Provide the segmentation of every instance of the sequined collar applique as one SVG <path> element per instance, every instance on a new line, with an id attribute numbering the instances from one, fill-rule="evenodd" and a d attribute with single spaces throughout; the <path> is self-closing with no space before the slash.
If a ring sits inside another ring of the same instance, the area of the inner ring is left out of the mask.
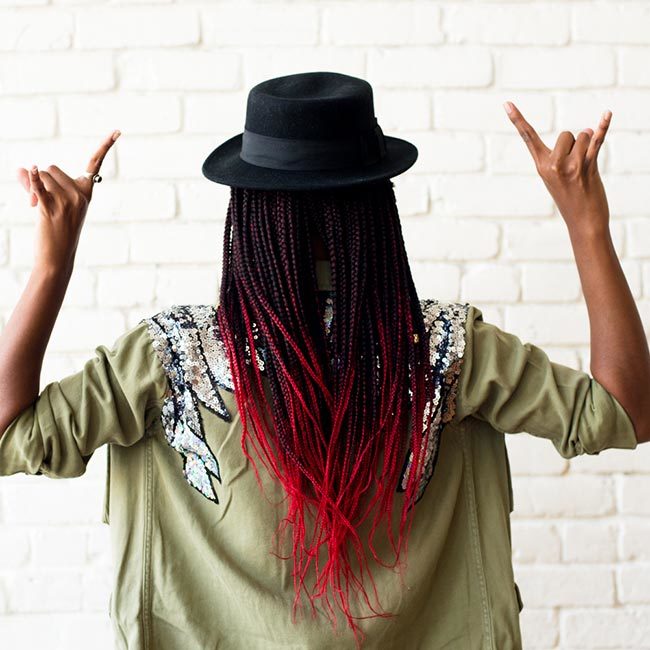
<path id="1" fill-rule="evenodd" d="M 466 323 L 470 303 L 444 302 L 433 299 L 420 300 L 422 306 L 425 328 L 430 334 L 430 342 L 429 353 L 434 385 L 434 394 L 432 400 L 425 405 L 424 420 L 432 412 L 430 433 L 423 439 L 424 463 L 424 471 L 411 507 L 420 500 L 433 474 L 438 455 L 442 428 L 454 417 L 458 381 L 464 356 Z M 397 490 L 401 492 L 405 491 L 412 464 L 413 450 L 409 451 Z"/>
<path id="2" fill-rule="evenodd" d="M 218 389 L 233 390 L 230 374 L 226 369 L 227 354 L 219 335 L 215 308 L 210 305 L 175 305 L 143 320 L 147 325 L 153 346 L 164 368 L 169 384 L 163 403 L 161 417 L 167 442 L 184 458 L 183 473 L 188 483 L 211 501 L 219 502 L 210 479 L 211 474 L 221 483 L 220 467 L 217 460 L 205 439 L 202 417 L 198 407 L 200 403 L 227 422 L 232 420 Z"/>
<path id="3" fill-rule="evenodd" d="M 140 322 L 146 322 L 154 348 L 168 378 L 168 389 L 163 402 L 161 418 L 167 442 L 184 458 L 183 474 L 188 483 L 208 499 L 220 503 L 210 477 L 214 477 L 221 482 L 219 463 L 206 441 L 203 421 L 199 409 L 199 403 L 227 422 L 233 421 L 220 393 L 221 388 L 232 393 L 234 389 L 225 346 L 220 338 L 215 305 L 174 305 Z M 421 301 L 426 328 L 431 330 L 430 359 L 434 373 L 435 393 L 432 404 L 427 404 L 427 409 L 433 409 L 432 429 L 425 452 L 425 471 L 415 502 L 421 497 L 432 475 L 438 453 L 440 432 L 444 424 L 453 417 L 457 381 L 460 371 L 465 342 L 464 335 L 468 304 L 440 302 L 434 299 Z M 333 291 L 325 290 L 319 293 L 326 334 L 330 335 L 333 310 Z M 404 491 L 407 482 L 413 454 L 409 452 L 397 490 Z M 264 371 L 263 354 L 256 354 L 258 367 Z"/>
<path id="4" fill-rule="evenodd" d="M 320 289 L 317 293 L 317 301 L 323 317 L 323 321 L 325 329 L 325 334 L 328 341 L 331 334 L 331 324 L 333 313 L 334 290 Z"/>

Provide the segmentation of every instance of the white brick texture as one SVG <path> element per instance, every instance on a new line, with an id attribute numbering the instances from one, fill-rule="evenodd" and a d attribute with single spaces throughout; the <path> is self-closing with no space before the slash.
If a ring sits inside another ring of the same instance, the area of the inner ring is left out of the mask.
<path id="1" fill-rule="evenodd" d="M 647 331 L 650 321 L 650 3 L 637 0 L 487 0 L 480 2 L 445 0 L 300 0 L 0 0 L 0 328 L 6 323 L 32 268 L 37 214 L 15 177 L 18 166 L 57 164 L 70 174 L 79 174 L 102 137 L 117 127 L 123 135 L 105 161 L 79 244 L 76 268 L 43 363 L 42 385 L 79 370 L 98 344 L 110 345 L 126 328 L 171 303 L 211 303 L 218 297 L 224 221 L 231 189 L 205 180 L 200 165 L 213 147 L 243 130 L 248 89 L 268 77 L 312 70 L 333 70 L 366 78 L 373 86 L 376 115 L 385 133 L 413 141 L 420 151 L 415 166 L 393 180 L 412 269 L 420 296 L 471 302 L 481 308 L 485 319 L 544 349 L 552 360 L 587 372 L 589 367 L 589 323 L 566 226 L 537 173 L 531 156 L 503 110 L 503 101 L 513 100 L 550 147 L 561 131 L 594 127 L 603 110 L 613 110 L 613 123 L 599 159 L 610 207 L 612 236 Z M 650 445 L 564 460 L 549 441 L 523 433 L 506 435 L 513 484 L 512 557 L 524 604 L 521 619 L 524 647 L 541 650 L 650 649 Z M 27 632 L 32 647 L 66 650 L 113 647 L 108 608 L 112 562 L 108 528 L 101 523 L 106 451 L 99 449 L 83 477 L 63 482 L 18 475 L 0 479 L 0 646 L 24 649 Z"/>

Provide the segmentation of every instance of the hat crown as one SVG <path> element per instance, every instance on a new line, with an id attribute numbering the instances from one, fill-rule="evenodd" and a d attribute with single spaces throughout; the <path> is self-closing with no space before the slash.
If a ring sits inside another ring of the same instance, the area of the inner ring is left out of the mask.
<path id="1" fill-rule="evenodd" d="M 319 139 L 329 137 L 343 137 L 371 129 L 376 125 L 372 88 L 368 81 L 341 73 L 327 72 L 308 72 L 283 76 L 264 81 L 251 88 L 248 96 L 245 123 L 245 130 L 258 134 L 281 138 Z"/>
<path id="2" fill-rule="evenodd" d="M 236 187 L 255 189 L 311 190 L 342 188 L 389 178 L 401 173 L 413 165 L 418 155 L 416 146 L 401 138 L 385 136 L 374 113 L 373 90 L 367 80 L 333 71 L 309 71 L 265 80 L 252 87 L 248 93 L 244 130 L 212 150 L 202 165 L 203 175 L 212 181 Z"/>

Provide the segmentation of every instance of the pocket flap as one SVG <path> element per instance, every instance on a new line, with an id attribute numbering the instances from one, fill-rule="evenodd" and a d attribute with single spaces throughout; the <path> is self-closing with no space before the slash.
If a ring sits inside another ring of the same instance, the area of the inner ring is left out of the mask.
<path id="1" fill-rule="evenodd" d="M 519 588 L 516 582 L 514 582 L 514 586 L 518 604 L 519 609 L 520 613 L 522 609 L 524 605 L 523 602 Z"/>

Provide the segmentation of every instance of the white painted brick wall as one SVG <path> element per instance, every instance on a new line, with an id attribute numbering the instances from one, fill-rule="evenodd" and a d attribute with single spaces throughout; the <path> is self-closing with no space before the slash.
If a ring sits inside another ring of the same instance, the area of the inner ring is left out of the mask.
<path id="1" fill-rule="evenodd" d="M 42 384 L 79 370 L 98 344 L 109 344 L 141 318 L 173 303 L 212 302 L 218 294 L 223 226 L 230 189 L 204 180 L 200 163 L 213 147 L 242 129 L 248 88 L 267 77 L 309 70 L 334 70 L 366 78 L 373 84 L 377 116 L 385 132 L 412 140 L 421 152 L 415 167 L 394 180 L 412 267 L 421 295 L 477 303 L 487 320 L 543 347 L 554 360 L 586 371 L 589 365 L 588 319 L 565 226 L 501 105 L 514 99 L 550 146 L 561 131 L 593 126 L 606 107 L 614 112 L 611 131 L 601 153 L 601 166 L 610 203 L 614 241 L 647 330 L 650 313 L 650 1 L 606 2 L 599 0 L 484 1 L 262 0 L 0 0 L 0 327 L 5 323 L 26 281 L 33 256 L 35 213 L 15 178 L 16 166 L 57 164 L 71 173 L 80 171 L 101 136 L 118 127 L 124 134 L 105 162 L 79 246 L 76 269 L 45 359 Z M 520 433 L 507 438 L 516 506 L 512 518 L 513 560 L 525 607 L 520 615 L 525 647 L 543 649 L 649 648 L 650 633 L 650 445 L 567 460 L 546 440 Z M 100 523 L 106 450 L 99 449 L 83 477 L 65 482 L 18 475 L 0 480 L 0 641 L 2 647 L 63 649 L 112 647 L 108 607 L 112 562 L 107 527 Z"/>

